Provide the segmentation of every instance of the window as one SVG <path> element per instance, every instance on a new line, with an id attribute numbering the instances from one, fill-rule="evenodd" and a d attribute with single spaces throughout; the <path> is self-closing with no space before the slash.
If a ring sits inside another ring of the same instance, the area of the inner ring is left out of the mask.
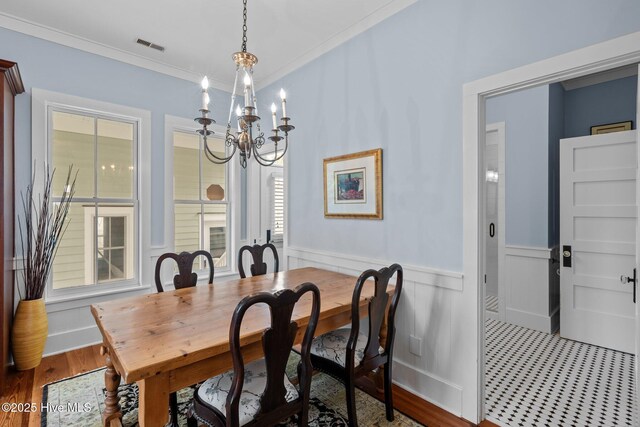
<path id="1" fill-rule="evenodd" d="M 173 183 L 174 205 L 174 242 L 176 254 L 185 251 L 192 252 L 201 248 L 211 253 L 216 271 L 230 270 L 230 246 L 228 204 L 229 200 L 227 184 L 227 168 L 225 164 L 221 165 L 215 164 L 206 159 L 203 152 L 203 143 L 198 134 L 190 130 L 177 130 L 173 129 Z M 225 148 L 224 139 L 209 137 L 208 145 L 221 156 L 224 156 Z M 200 257 L 200 269 L 206 268 L 205 259 Z"/>
<path id="2" fill-rule="evenodd" d="M 134 269 L 134 259 L 132 255 L 134 247 L 134 226 L 135 220 L 132 209 L 125 207 L 110 207 L 102 207 L 96 223 L 95 219 L 95 210 L 91 207 L 85 208 L 85 230 L 89 230 L 95 222 L 97 226 L 96 233 L 85 233 L 85 280 L 89 281 L 96 273 L 97 283 L 102 283 L 127 278 Z M 93 255 L 92 248 L 96 248 L 97 260 L 94 264 L 91 259 Z"/>
<path id="3" fill-rule="evenodd" d="M 275 242 L 280 242 L 283 240 L 284 230 L 284 181 L 282 172 L 272 172 L 271 191 L 271 201 L 270 205 L 271 217 L 271 228 L 272 232 L 271 236 L 271 240 Z"/>
<path id="4" fill-rule="evenodd" d="M 78 171 L 75 196 L 70 209 L 68 228 L 61 241 L 53 264 L 52 275 L 52 290 L 100 285 L 111 283 L 134 283 L 137 279 L 136 259 L 138 250 L 136 240 L 138 208 L 137 191 L 137 165 L 138 125 L 137 121 L 100 113 L 93 113 L 71 107 L 49 106 L 47 113 L 49 125 L 48 140 L 52 165 L 56 172 L 53 185 L 53 202 L 59 201 L 69 165 Z"/>
<path id="5" fill-rule="evenodd" d="M 35 193 L 42 193 L 42 169 L 45 162 L 56 171 L 52 188 L 53 204 L 60 200 L 68 166 L 72 164 L 77 172 L 76 192 L 67 219 L 67 229 L 59 244 L 45 292 L 45 302 L 54 304 L 101 295 L 140 291 L 152 281 L 151 257 L 140 255 L 150 253 L 150 231 L 151 201 L 150 196 L 151 118 L 150 111 L 40 89 L 32 87 L 31 148 L 32 161 L 36 168 Z"/>

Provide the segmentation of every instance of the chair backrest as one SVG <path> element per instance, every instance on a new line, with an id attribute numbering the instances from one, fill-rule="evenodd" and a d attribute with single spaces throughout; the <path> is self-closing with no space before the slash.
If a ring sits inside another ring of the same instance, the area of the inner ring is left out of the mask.
<path id="1" fill-rule="evenodd" d="M 395 327 L 394 320 L 396 310 L 402 290 L 403 278 L 403 269 L 398 263 L 377 271 L 372 269 L 364 271 L 357 280 L 352 299 L 352 322 L 350 336 L 347 343 L 346 366 L 347 370 L 354 370 L 354 356 L 360 325 L 360 298 L 362 290 L 366 283 L 372 283 L 374 287 L 374 296 L 370 299 L 368 307 L 369 330 L 367 343 L 364 350 L 364 356 L 360 364 L 365 372 L 374 369 L 391 357 L 395 335 Z M 387 334 L 382 355 L 379 350 L 381 346 L 380 335 L 389 298 L 387 291 L 390 279 L 396 274 L 395 289 L 387 314 Z M 367 280 L 374 278 L 373 282 Z"/>
<path id="2" fill-rule="evenodd" d="M 234 378 L 227 397 L 226 406 L 227 425 L 235 426 L 239 424 L 239 405 L 244 379 L 244 362 L 240 347 L 241 324 L 246 311 L 255 304 L 263 303 L 268 305 L 271 317 L 271 325 L 261 335 L 267 373 L 266 387 L 260 399 L 260 409 L 255 420 L 264 421 L 264 425 L 274 425 L 276 421 L 287 417 L 298 412 L 303 408 L 308 407 L 312 371 L 313 369 L 310 358 L 310 348 L 318 321 L 320 308 L 320 291 L 314 283 L 305 283 L 293 289 L 283 289 L 272 292 L 262 292 L 245 297 L 235 309 L 230 326 L 230 346 L 233 363 Z M 287 402 L 284 378 L 287 363 L 298 329 L 297 323 L 290 321 L 294 307 L 301 297 L 308 292 L 312 293 L 311 313 L 301 346 L 301 359 L 298 365 L 298 399 L 293 402 Z"/>
<path id="3" fill-rule="evenodd" d="M 248 251 L 251 253 L 253 262 L 250 267 L 251 275 L 253 276 L 262 275 L 267 273 L 267 266 L 263 259 L 265 249 L 269 248 L 273 252 L 274 262 L 274 272 L 279 271 L 279 259 L 277 250 L 273 244 L 269 243 L 263 245 L 243 246 L 240 250 L 238 256 L 238 265 L 239 273 L 241 278 L 247 278 L 243 266 L 243 252 Z"/>
<path id="4" fill-rule="evenodd" d="M 203 256 L 207 259 L 209 267 L 209 284 L 213 283 L 214 269 L 213 260 L 209 252 L 203 250 L 199 250 L 192 253 L 186 252 L 181 252 L 180 254 L 168 253 L 161 255 L 156 263 L 155 272 L 155 282 L 158 292 L 164 292 L 161 279 L 161 264 L 167 259 L 172 259 L 178 264 L 178 272 L 173 279 L 173 283 L 176 289 L 196 286 L 198 278 L 197 273 L 193 272 L 193 263 L 198 256 Z"/>

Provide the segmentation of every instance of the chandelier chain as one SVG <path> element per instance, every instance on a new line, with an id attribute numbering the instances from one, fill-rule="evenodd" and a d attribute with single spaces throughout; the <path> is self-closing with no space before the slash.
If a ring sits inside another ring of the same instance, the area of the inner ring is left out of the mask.
<path id="1" fill-rule="evenodd" d="M 246 46 L 247 44 L 247 0 L 243 0 L 243 29 L 242 48 L 242 52 L 246 52 L 247 50 Z"/>

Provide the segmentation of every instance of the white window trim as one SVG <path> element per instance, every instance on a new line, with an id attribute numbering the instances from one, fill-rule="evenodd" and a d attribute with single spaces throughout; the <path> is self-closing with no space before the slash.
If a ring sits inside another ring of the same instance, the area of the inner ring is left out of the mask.
<path id="1" fill-rule="evenodd" d="M 164 184 L 165 228 L 165 243 L 164 248 L 165 252 L 175 251 L 174 231 L 174 220 L 173 149 L 174 145 L 173 136 L 174 131 L 195 132 L 199 129 L 193 120 L 169 115 L 165 115 L 165 180 Z M 235 155 L 229 162 L 226 175 L 227 210 L 228 224 L 227 222 L 228 246 L 227 267 L 223 270 L 215 270 L 215 278 L 237 275 L 237 269 L 235 253 L 239 249 L 240 221 L 240 166 Z M 208 128 L 218 135 L 225 135 L 226 127 L 214 124 Z M 203 270 L 198 272 L 199 280 L 206 280 L 209 273 Z M 204 157 L 201 161 L 209 161 Z"/>
<path id="2" fill-rule="evenodd" d="M 97 114 L 137 122 L 138 142 L 137 148 L 138 170 L 137 188 L 139 217 L 137 234 L 138 240 L 138 252 L 135 260 L 138 272 L 136 282 L 124 281 L 117 283 L 74 287 L 56 290 L 52 290 L 52 277 L 49 278 L 44 297 L 47 304 L 75 300 L 87 299 L 107 293 L 116 293 L 145 289 L 151 284 L 150 254 L 150 226 L 151 170 L 151 113 L 146 110 L 39 89 L 32 88 L 32 160 L 36 160 L 36 168 L 44 160 L 51 165 L 51 150 L 48 145 L 49 137 L 48 114 L 49 107 L 66 108 L 91 114 Z M 35 193 L 41 193 L 43 188 L 43 174 L 37 174 L 34 189 Z"/>
<path id="3" fill-rule="evenodd" d="M 284 178 L 282 170 L 275 172 L 271 173 L 268 180 L 268 195 L 267 212 L 266 216 L 268 219 L 268 229 L 271 229 L 271 242 L 281 244 L 284 238 L 284 220 L 283 223 L 283 233 L 275 233 L 275 220 L 274 216 L 275 200 L 274 194 L 275 192 L 275 179 L 279 178 L 283 179 L 283 187 L 284 185 Z M 286 204 L 285 207 L 286 210 Z"/>
<path id="4" fill-rule="evenodd" d="M 96 211 L 95 206 L 84 206 L 85 252 L 85 282 L 93 282 L 96 264 L 94 251 L 96 232 L 93 230 Z M 126 238 L 125 251 L 135 251 L 135 241 L 133 236 L 135 217 L 133 207 L 115 206 L 103 206 L 99 208 L 100 216 L 114 216 L 126 218 Z M 126 261 L 126 272 L 130 272 L 134 269 L 135 259 L 135 255 L 132 257 L 125 257 Z M 92 233 L 86 233 L 89 229 Z M 103 282 L 102 286 L 109 282 Z"/>

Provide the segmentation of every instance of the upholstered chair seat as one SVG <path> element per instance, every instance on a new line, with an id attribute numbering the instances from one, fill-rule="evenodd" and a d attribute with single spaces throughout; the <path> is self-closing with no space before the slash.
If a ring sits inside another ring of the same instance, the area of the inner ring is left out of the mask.
<path id="1" fill-rule="evenodd" d="M 260 397 L 265 389 L 267 378 L 267 372 L 264 358 L 260 359 L 246 365 L 239 409 L 239 423 L 241 426 L 246 424 L 254 419 L 260 409 Z M 231 370 L 219 375 L 208 379 L 198 388 L 198 397 L 204 403 L 223 414 L 226 412 L 225 407 L 227 396 L 233 381 L 233 371 Z M 284 381 L 286 392 L 286 398 L 287 402 L 294 402 L 299 396 L 298 392 L 285 374 Z M 206 423 L 206 420 L 198 420 Z"/>
<path id="2" fill-rule="evenodd" d="M 331 361 L 343 367 L 345 367 L 347 342 L 352 329 L 345 327 L 327 333 L 315 338 L 312 343 L 311 348 L 311 354 Z M 364 357 L 364 350 L 367 344 L 368 336 L 360 331 L 357 339 L 354 356 L 354 363 L 357 367 Z M 379 349 L 380 353 L 385 352 L 381 346 Z"/>

